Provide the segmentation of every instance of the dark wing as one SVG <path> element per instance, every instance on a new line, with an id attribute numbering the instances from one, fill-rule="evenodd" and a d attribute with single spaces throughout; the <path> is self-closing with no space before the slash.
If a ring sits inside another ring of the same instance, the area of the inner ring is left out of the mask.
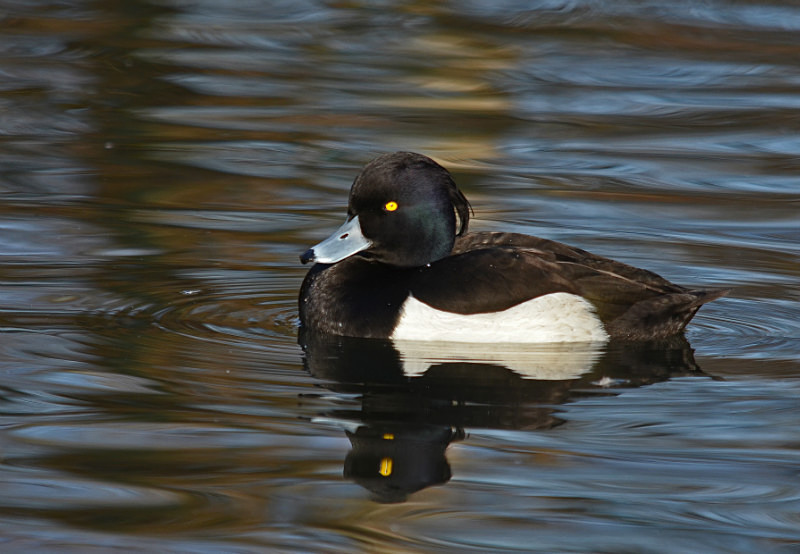
<path id="1" fill-rule="evenodd" d="M 422 269 L 412 281 L 411 292 L 418 299 L 436 308 L 459 313 L 473 313 L 499 311 L 536 297 L 556 292 L 566 292 L 582 296 L 594 305 L 609 334 L 616 337 L 643 338 L 672 335 L 681 331 L 702 304 L 722 295 L 728 291 L 694 291 L 672 283 L 654 273 L 603 257 L 560 243 L 525 235 L 509 233 L 475 233 L 458 238 L 451 256 Z"/>
<path id="2" fill-rule="evenodd" d="M 556 292 L 577 292 L 559 269 L 558 264 L 534 253 L 499 247 L 491 247 L 467 252 L 445 258 L 424 268 L 419 268 L 410 282 L 409 290 L 415 298 L 440 310 L 465 314 L 501 311 L 532 298 Z"/>

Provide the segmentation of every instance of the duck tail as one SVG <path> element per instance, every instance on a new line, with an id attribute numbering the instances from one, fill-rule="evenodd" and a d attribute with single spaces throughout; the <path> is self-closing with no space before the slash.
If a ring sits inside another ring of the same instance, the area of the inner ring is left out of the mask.
<path id="1" fill-rule="evenodd" d="M 695 298 L 689 307 L 696 307 L 698 308 L 703 305 L 726 295 L 730 293 L 732 289 L 697 289 L 686 291 Z"/>
<path id="2" fill-rule="evenodd" d="M 691 296 L 692 300 L 685 307 L 683 311 L 683 321 L 679 331 L 682 332 L 695 315 L 701 306 L 728 294 L 733 289 L 696 289 L 687 291 L 687 294 Z"/>
<path id="3" fill-rule="evenodd" d="M 692 319 L 702 305 L 730 293 L 730 289 L 696 289 L 655 296 L 636 303 L 629 308 L 624 314 L 607 324 L 607 330 L 612 337 L 617 338 L 640 340 L 666 337 L 681 333 Z"/>

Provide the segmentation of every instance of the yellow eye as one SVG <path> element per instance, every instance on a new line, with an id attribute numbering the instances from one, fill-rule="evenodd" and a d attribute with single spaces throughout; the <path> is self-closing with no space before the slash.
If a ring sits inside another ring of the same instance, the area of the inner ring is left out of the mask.
<path id="1" fill-rule="evenodd" d="M 387 211 L 392 212 L 398 209 L 398 203 L 394 201 L 389 201 L 391 202 L 387 202 L 384 206 L 384 209 Z"/>

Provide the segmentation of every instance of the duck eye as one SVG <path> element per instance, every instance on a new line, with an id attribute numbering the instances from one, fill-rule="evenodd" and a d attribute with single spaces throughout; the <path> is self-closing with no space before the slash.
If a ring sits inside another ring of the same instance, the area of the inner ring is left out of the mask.
<path id="1" fill-rule="evenodd" d="M 384 205 L 384 209 L 389 212 L 392 212 L 398 209 L 398 203 L 394 201 L 390 201 L 385 204 Z"/>

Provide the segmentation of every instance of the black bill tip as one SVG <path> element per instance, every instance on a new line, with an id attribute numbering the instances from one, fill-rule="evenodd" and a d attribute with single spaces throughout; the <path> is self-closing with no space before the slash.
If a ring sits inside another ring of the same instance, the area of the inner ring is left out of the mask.
<path id="1" fill-rule="evenodd" d="M 311 248 L 307 250 L 307 251 L 300 255 L 300 260 L 302 264 L 306 264 L 315 260 L 315 255 L 314 248 Z"/>

